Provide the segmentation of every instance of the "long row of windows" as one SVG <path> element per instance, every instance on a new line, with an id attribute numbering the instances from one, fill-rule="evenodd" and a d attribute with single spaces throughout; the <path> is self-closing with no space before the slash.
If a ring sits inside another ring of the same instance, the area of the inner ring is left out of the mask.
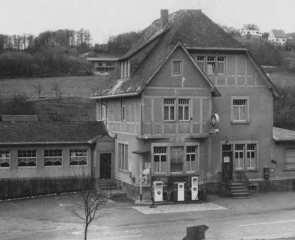
<path id="1" fill-rule="evenodd" d="M 17 160 L 18 164 L 18 167 L 36 167 L 37 163 L 37 151 L 35 150 L 18 150 Z M 63 157 L 62 150 L 58 149 L 56 150 L 44 150 L 44 166 L 48 167 L 53 166 L 62 166 L 63 164 Z M 70 152 L 70 165 L 72 166 L 87 165 L 88 158 L 86 149 L 71 149 Z M 0 168 L 9 168 L 11 164 L 11 152 L 7 150 L 0 150 Z"/>
<path id="2" fill-rule="evenodd" d="M 177 173 L 192 172 L 196 172 L 197 168 L 197 162 L 198 146 L 175 146 L 171 147 L 165 146 L 153 147 L 153 172 L 156 173 L 166 174 L 167 173 Z M 167 159 L 169 154 L 169 160 Z"/>

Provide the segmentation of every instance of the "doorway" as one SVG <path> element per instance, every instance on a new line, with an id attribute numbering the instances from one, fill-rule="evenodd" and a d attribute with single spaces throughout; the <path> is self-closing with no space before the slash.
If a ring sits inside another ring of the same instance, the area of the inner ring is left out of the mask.
<path id="1" fill-rule="evenodd" d="M 100 156 L 100 179 L 111 179 L 112 159 L 112 154 L 110 153 L 101 153 Z"/>
<path id="2" fill-rule="evenodd" d="M 233 178 L 233 156 L 232 145 L 222 145 L 222 180 L 223 182 L 229 180 L 227 179 L 232 180 Z"/>

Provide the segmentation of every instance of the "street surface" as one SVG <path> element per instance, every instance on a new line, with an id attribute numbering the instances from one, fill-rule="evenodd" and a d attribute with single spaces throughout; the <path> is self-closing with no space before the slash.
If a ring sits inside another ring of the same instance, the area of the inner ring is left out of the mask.
<path id="1" fill-rule="evenodd" d="M 191 204 L 161 205 L 154 209 L 144 206 L 135 205 L 133 201 L 126 199 L 118 199 L 107 203 L 104 209 L 100 211 L 100 217 L 90 225 L 88 237 L 89 240 L 115 240 L 119 239 L 126 240 L 150 240 L 183 239 L 186 235 L 186 228 L 205 224 L 210 228 L 205 232 L 206 239 L 215 240 L 221 240 L 288 239 L 295 239 L 295 192 L 278 192 L 274 193 L 252 193 L 252 199 L 235 199 L 214 195 L 208 195 L 209 203 Z M 0 240 L 78 240 L 83 239 L 83 226 L 80 220 L 72 213 L 71 208 L 73 204 L 71 195 L 60 195 L 54 196 L 4 202 L 0 202 Z"/>

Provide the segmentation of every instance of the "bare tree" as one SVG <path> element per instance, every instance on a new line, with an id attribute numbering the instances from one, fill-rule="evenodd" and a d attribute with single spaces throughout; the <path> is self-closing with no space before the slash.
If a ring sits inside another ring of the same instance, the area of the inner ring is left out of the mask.
<path id="1" fill-rule="evenodd" d="M 91 222 L 99 217 L 98 211 L 102 209 L 105 205 L 106 201 L 106 195 L 104 191 L 99 189 L 96 189 L 95 185 L 96 181 L 93 177 L 85 177 L 84 171 L 82 171 L 82 175 L 80 175 L 79 180 L 80 188 L 83 190 L 75 194 L 72 199 L 74 204 L 72 208 L 73 213 L 79 218 L 83 220 L 84 226 L 84 240 L 87 240 L 88 229 Z"/>
<path id="2" fill-rule="evenodd" d="M 43 92 L 44 88 L 44 86 L 39 82 L 38 84 L 33 86 L 35 90 L 38 94 L 39 98 L 41 98 L 41 93 Z"/>
<path id="3" fill-rule="evenodd" d="M 55 91 L 56 98 L 60 100 L 62 95 L 62 93 L 60 85 L 58 82 L 53 82 L 52 85 L 52 90 Z"/>

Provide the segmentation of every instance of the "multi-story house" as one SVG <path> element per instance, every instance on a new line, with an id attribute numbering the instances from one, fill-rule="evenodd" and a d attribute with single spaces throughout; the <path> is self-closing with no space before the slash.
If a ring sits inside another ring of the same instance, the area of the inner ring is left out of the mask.
<path id="1" fill-rule="evenodd" d="M 275 30 L 271 30 L 268 37 L 268 41 L 272 44 L 277 46 L 281 46 L 285 45 L 287 40 L 287 36 L 283 30 L 279 30 L 273 29 Z"/>
<path id="2" fill-rule="evenodd" d="M 262 36 L 262 34 L 258 26 L 254 24 L 244 24 L 242 29 L 241 30 L 241 35 L 244 36 L 249 36 L 259 38 L 263 37 Z"/>
<path id="3" fill-rule="evenodd" d="M 103 56 L 101 57 L 87 57 L 86 60 L 91 63 L 94 71 L 97 71 L 101 73 L 108 73 L 112 71 L 113 71 L 117 64 L 118 59 L 120 58 L 116 57 L 108 56 Z"/>
<path id="4" fill-rule="evenodd" d="M 143 33 L 140 39 L 128 53 L 119 60 L 119 65 L 111 76 L 92 98 L 97 101 L 97 119 L 104 121 L 111 136 L 115 137 L 115 178 L 127 191 L 130 197 L 150 197 L 149 179 L 144 178 L 149 172 L 152 179 L 161 180 L 167 188 L 168 196 L 174 181 L 189 181 L 191 176 L 198 176 L 200 183 L 210 182 L 209 186 L 213 189 L 221 182 L 231 182 L 241 173 L 251 181 L 264 180 L 263 168 L 269 165 L 272 158 L 273 134 L 273 98 L 280 96 L 279 92 L 253 58 L 248 50 L 207 17 L 201 10 L 181 10 L 169 15 L 167 10 L 162 10 L 160 19 L 155 20 Z"/>

